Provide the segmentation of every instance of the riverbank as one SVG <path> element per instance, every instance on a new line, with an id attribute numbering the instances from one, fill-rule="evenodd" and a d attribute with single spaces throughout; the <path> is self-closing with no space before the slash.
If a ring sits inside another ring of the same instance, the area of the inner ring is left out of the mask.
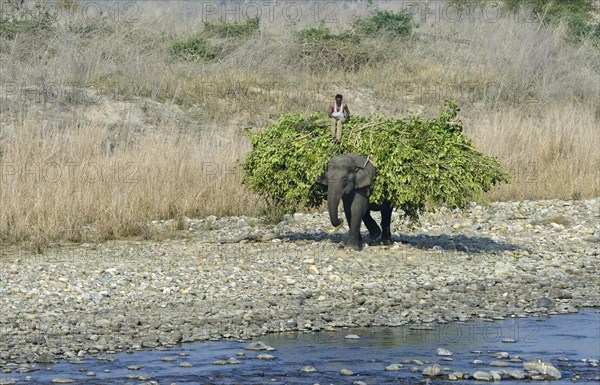
<path id="1" fill-rule="evenodd" d="M 0 367 L 7 368 L 11 363 L 50 362 L 63 358 L 71 360 L 87 354 L 173 346 L 177 343 L 228 338 L 249 338 L 267 333 L 291 330 L 328 330 L 339 327 L 409 325 L 413 328 L 429 328 L 433 324 L 481 318 L 490 320 L 531 315 L 569 313 L 586 306 L 600 306 L 600 278 L 597 261 L 600 248 L 600 199 L 580 201 L 551 200 L 495 203 L 488 206 L 473 205 L 463 212 L 442 211 L 422 217 L 422 225 L 410 231 L 393 222 L 393 246 L 366 246 L 360 253 L 341 249 L 346 232 L 331 234 L 327 214 L 297 214 L 272 227 L 255 218 L 236 217 L 189 220 L 175 238 L 158 243 L 147 241 L 122 241 L 96 245 L 86 244 L 51 249 L 43 256 L 16 249 L 3 249 L 0 267 L 0 306 L 1 310 Z M 169 227 L 169 223 L 156 222 L 156 228 Z"/>

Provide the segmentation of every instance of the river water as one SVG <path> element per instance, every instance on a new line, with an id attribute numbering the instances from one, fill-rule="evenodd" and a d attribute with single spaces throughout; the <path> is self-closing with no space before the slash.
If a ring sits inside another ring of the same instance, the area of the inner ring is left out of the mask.
<path id="1" fill-rule="evenodd" d="M 266 352 L 244 351 L 247 342 L 223 341 L 184 344 L 173 349 L 138 351 L 132 354 L 124 353 L 83 357 L 83 363 L 77 364 L 62 362 L 51 365 L 37 365 L 38 370 L 24 374 L 10 373 L 0 374 L 0 379 L 15 378 L 18 384 L 49 384 L 57 377 L 72 379 L 77 384 L 140 384 L 155 380 L 159 384 L 245 384 L 348 384 L 360 380 L 370 384 L 416 384 L 424 378 L 421 372 L 424 366 L 409 362 L 417 359 L 428 365 L 436 363 L 453 370 L 467 372 L 513 369 L 523 370 L 522 364 L 503 359 L 509 366 L 503 368 L 489 366 L 495 352 L 508 352 L 511 357 L 519 356 L 524 360 L 537 357 L 551 362 L 562 372 L 563 380 L 533 383 L 540 384 L 568 384 L 575 375 L 580 375 L 579 384 L 600 380 L 600 369 L 586 360 L 600 360 L 600 309 L 585 309 L 576 314 L 523 318 L 510 318 L 492 322 L 477 321 L 439 325 L 432 330 L 413 330 L 408 327 L 384 328 L 362 328 L 313 333 L 283 333 L 263 336 L 261 340 L 277 350 Z M 435 354 L 440 346 L 454 353 L 450 362 Z M 225 360 L 233 356 L 241 363 L 222 366 L 213 365 L 214 360 Z M 404 365 L 399 371 L 384 371 L 385 367 L 394 363 Z M 319 372 L 307 373 L 299 371 L 306 365 L 313 365 Z M 264 353 L 273 355 L 275 360 L 258 360 L 257 355 Z M 339 375 L 343 368 L 353 371 L 356 375 L 348 377 Z M 501 384 L 522 384 L 522 381 L 503 380 Z M 434 384 L 457 383 L 436 378 Z M 357 334 L 361 339 L 345 339 L 348 334 Z M 164 357 L 170 357 L 176 361 L 164 362 Z M 473 364 L 473 360 L 481 360 L 484 364 Z M 136 370 L 130 370 L 132 366 L 144 366 Z M 89 371 L 95 372 L 95 376 L 86 376 Z M 179 367 L 184 362 L 192 367 Z M 514 344 L 505 341 L 513 338 Z M 235 356 L 242 351 L 245 356 Z"/>

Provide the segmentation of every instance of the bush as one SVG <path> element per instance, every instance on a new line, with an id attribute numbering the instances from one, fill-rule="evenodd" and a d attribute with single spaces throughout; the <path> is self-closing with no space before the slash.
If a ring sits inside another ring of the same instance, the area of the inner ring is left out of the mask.
<path id="1" fill-rule="evenodd" d="M 184 60 L 213 60 L 216 56 L 212 49 L 203 37 L 199 36 L 194 37 L 177 41 L 172 44 L 169 49 L 169 54 L 174 57 Z"/>
<path id="2" fill-rule="evenodd" d="M 552 0 L 504 0 L 504 3 L 507 8 L 511 10 L 517 10 L 521 8 L 530 8 L 538 16 L 540 21 L 555 21 L 570 15 L 579 15 L 586 18 L 590 18 L 594 9 L 593 0 L 564 0 L 560 1 Z"/>
<path id="3" fill-rule="evenodd" d="M 347 72 L 355 72 L 371 60 L 373 55 L 366 46 L 362 44 L 359 37 L 351 32 L 344 32 L 337 34 L 332 33 L 327 27 L 321 26 L 318 28 L 304 29 L 298 33 L 299 55 L 297 62 L 315 72 L 320 71 L 341 70 Z"/>
<path id="4" fill-rule="evenodd" d="M 386 33 L 397 36 L 403 36 L 412 34 L 414 23 L 411 15 L 407 12 L 394 13 L 389 11 L 373 10 L 368 17 L 358 17 L 354 19 L 352 25 L 354 30 L 358 33 L 368 36 L 375 36 L 384 33 Z"/>
<path id="5" fill-rule="evenodd" d="M 413 221 L 417 220 L 421 212 L 443 205 L 453 208 L 466 206 L 469 200 L 479 197 L 499 182 L 508 181 L 508 175 L 502 170 L 498 161 L 477 151 L 462 133 L 462 124 L 457 118 L 459 109 L 454 102 L 446 102 L 439 118 L 424 121 L 417 117 L 406 119 L 388 118 L 384 116 L 354 117 L 343 126 L 342 144 L 333 144 L 325 115 L 315 114 L 306 119 L 301 114 L 287 114 L 261 132 L 249 134 L 253 147 L 243 165 L 244 173 L 244 184 L 264 197 L 269 205 L 284 209 L 288 213 L 294 212 L 300 207 L 318 207 L 325 198 L 325 187 L 315 182 L 322 175 L 331 156 L 353 152 L 371 156 L 373 162 L 379 171 L 371 192 L 371 201 L 378 203 L 388 199 L 395 207 L 403 210 L 406 217 Z"/>
<path id="6" fill-rule="evenodd" d="M 75 34 L 81 35 L 84 37 L 89 37 L 95 35 L 109 35 L 115 32 L 113 25 L 103 20 L 99 21 L 82 23 L 80 22 L 76 23 L 72 23 L 68 25 L 68 31 Z"/>
<path id="7" fill-rule="evenodd" d="M 600 24 L 594 20 L 594 7 L 593 0 L 572 0 L 564 1 L 542 0 L 504 0 L 506 7 L 511 10 L 517 10 L 528 6 L 542 23 L 565 23 L 567 28 L 567 39 L 574 42 L 579 42 L 590 39 L 596 44 L 600 44 Z"/>
<path id="8" fill-rule="evenodd" d="M 46 12 L 39 16 L 33 16 L 29 18 L 19 19 L 15 17 L 6 16 L 0 17 L 0 37 L 4 37 L 8 39 L 13 39 L 18 34 L 39 34 L 43 32 L 47 32 L 53 30 L 55 27 L 56 18 L 57 17 L 48 12 Z"/>
<path id="9" fill-rule="evenodd" d="M 242 22 L 227 23 L 221 22 L 204 22 L 204 32 L 207 36 L 224 38 L 233 37 L 249 37 L 256 33 L 260 27 L 260 17 L 254 17 Z"/>
<path id="10" fill-rule="evenodd" d="M 313 28 L 301 30 L 298 34 L 299 39 L 301 44 L 322 44 L 326 42 L 348 43 L 352 43 L 356 44 L 360 41 L 358 37 L 350 32 L 345 31 L 337 34 L 331 32 L 330 29 L 322 25 L 317 28 Z"/>
<path id="11" fill-rule="evenodd" d="M 600 22 L 592 22 L 588 21 L 583 17 L 574 15 L 566 18 L 566 22 L 567 26 L 568 37 L 571 41 L 578 42 L 582 42 L 588 40 L 592 41 L 593 44 L 600 46 Z"/>

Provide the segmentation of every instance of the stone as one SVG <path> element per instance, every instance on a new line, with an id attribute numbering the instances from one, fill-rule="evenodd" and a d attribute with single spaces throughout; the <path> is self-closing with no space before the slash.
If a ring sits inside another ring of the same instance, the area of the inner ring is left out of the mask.
<path id="1" fill-rule="evenodd" d="M 517 380 L 526 378 L 525 377 L 525 373 L 519 370 L 504 370 L 504 373 L 514 379 L 518 379 Z"/>
<path id="2" fill-rule="evenodd" d="M 454 354 L 450 351 L 444 348 L 440 348 L 442 347 L 438 348 L 437 349 L 437 356 L 444 357 L 449 357 L 453 355 Z"/>
<path id="3" fill-rule="evenodd" d="M 464 373 L 455 371 L 455 372 L 450 373 L 448 377 L 449 380 L 454 381 L 465 378 L 464 377 Z"/>
<path id="4" fill-rule="evenodd" d="M 439 376 L 441 375 L 443 371 L 441 366 L 437 364 L 433 364 L 435 365 L 425 367 L 422 372 L 423 375 L 428 377 L 432 377 Z"/>
<path id="5" fill-rule="evenodd" d="M 299 370 L 302 372 L 309 373 L 313 373 L 317 372 L 317 369 L 314 367 L 310 365 L 306 365 L 308 366 L 305 366 L 301 369 Z"/>
<path id="6" fill-rule="evenodd" d="M 555 304 L 553 300 L 547 297 L 543 297 L 535 302 L 534 307 L 535 308 L 540 308 L 553 309 L 555 306 Z"/>
<path id="7" fill-rule="evenodd" d="M 344 368 L 340 370 L 340 374 L 343 376 L 353 376 L 356 374 L 352 371 Z"/>
<path id="8" fill-rule="evenodd" d="M 354 340 L 362 338 L 361 337 L 355 334 L 350 334 L 343 337 L 346 339 L 350 339 Z"/>
<path id="9" fill-rule="evenodd" d="M 271 351 L 275 350 L 274 348 L 267 345 L 263 342 L 261 341 L 257 341 L 249 344 L 244 347 L 245 350 L 258 351 Z"/>
<path id="10" fill-rule="evenodd" d="M 538 373 L 549 377 L 553 379 L 561 379 L 562 375 L 558 369 L 553 366 L 550 362 L 544 361 L 540 359 L 531 359 L 523 362 L 523 366 L 526 371 L 534 371 Z"/>
<path id="11" fill-rule="evenodd" d="M 490 372 L 482 371 L 477 371 L 473 374 L 473 378 L 480 381 L 492 381 L 493 379 L 492 375 Z"/>
<path id="12" fill-rule="evenodd" d="M 68 378 L 58 377 L 57 377 L 52 379 L 52 383 L 57 384 L 68 384 L 75 383 L 75 380 L 73 380 Z"/>
<path id="13" fill-rule="evenodd" d="M 386 372 L 387 371 L 399 371 L 403 366 L 399 364 L 392 364 L 385 367 Z"/>

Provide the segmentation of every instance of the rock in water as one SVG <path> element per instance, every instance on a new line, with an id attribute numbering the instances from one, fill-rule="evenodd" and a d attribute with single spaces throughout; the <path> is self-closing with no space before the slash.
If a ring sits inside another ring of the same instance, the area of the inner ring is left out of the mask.
<path id="1" fill-rule="evenodd" d="M 442 369 L 440 365 L 436 364 L 433 364 L 435 365 L 425 367 L 421 373 L 425 376 L 431 377 L 440 376 L 442 373 Z"/>
<path id="2" fill-rule="evenodd" d="M 492 381 L 493 378 L 491 373 L 489 372 L 481 371 L 477 371 L 473 374 L 473 378 L 480 381 Z"/>
<path id="3" fill-rule="evenodd" d="M 271 351 L 275 350 L 275 349 L 267 345 L 261 341 L 257 341 L 249 344 L 244 347 L 245 350 L 258 351 Z"/>
<path id="4" fill-rule="evenodd" d="M 402 365 L 396 364 L 391 364 L 384 369 L 387 371 L 399 371 L 402 367 Z"/>
<path id="5" fill-rule="evenodd" d="M 523 363 L 525 371 L 534 371 L 538 373 L 549 377 L 553 379 L 561 379 L 562 376 L 559 370 L 553 366 L 550 362 L 544 361 L 540 359 L 531 359 Z"/>
<path id="6" fill-rule="evenodd" d="M 350 370 L 346 369 L 341 369 L 340 374 L 343 376 L 353 376 L 354 374 L 355 373 Z"/>
<path id="7" fill-rule="evenodd" d="M 68 384 L 75 383 L 75 381 L 71 379 L 66 378 L 62 378 L 58 377 L 52 380 L 52 383 L 57 384 Z"/>
<path id="8" fill-rule="evenodd" d="M 310 365 L 308 365 L 304 367 L 299 371 L 307 373 L 312 373 L 317 372 L 317 369 L 314 367 Z"/>
<path id="9" fill-rule="evenodd" d="M 448 357 L 453 355 L 453 353 L 448 350 L 444 348 L 438 348 L 437 351 L 437 355 L 443 357 Z"/>

